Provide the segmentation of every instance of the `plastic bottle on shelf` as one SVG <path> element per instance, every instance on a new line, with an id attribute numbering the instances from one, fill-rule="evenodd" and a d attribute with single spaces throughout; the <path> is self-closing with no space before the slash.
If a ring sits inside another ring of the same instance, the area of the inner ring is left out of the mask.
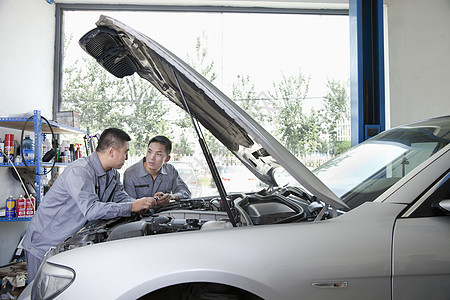
<path id="1" fill-rule="evenodd" d="M 62 154 L 66 149 L 67 147 L 67 150 L 69 146 L 66 140 L 63 140 L 59 146 L 60 154 Z"/>
<path id="2" fill-rule="evenodd" d="M 23 148 L 23 155 L 25 161 L 30 162 L 34 161 L 34 143 L 31 139 L 29 135 L 26 135 L 25 139 L 24 139 L 22 144 Z"/>
<path id="3" fill-rule="evenodd" d="M 64 151 L 66 150 L 69 150 L 69 147 L 70 145 L 68 140 L 63 140 L 62 147 L 63 145 Z"/>
<path id="4" fill-rule="evenodd" d="M 52 148 L 50 142 L 48 138 L 47 140 L 45 133 L 43 136 L 42 150 L 42 154 L 41 157 L 42 157 Z"/>
<path id="5" fill-rule="evenodd" d="M 65 150 L 68 149 L 68 145 L 69 146 L 66 140 L 63 140 L 59 146 L 59 158 L 60 156 L 59 162 L 63 163 L 67 163 L 67 157 L 63 157 L 65 156 Z"/>
<path id="6" fill-rule="evenodd" d="M 69 163 L 71 162 L 71 158 L 69 149 L 65 149 L 64 152 L 64 156 L 62 157 L 66 159 L 62 162 L 65 163 Z"/>
<path id="7" fill-rule="evenodd" d="M 70 159 L 69 144 L 67 140 L 63 140 L 59 147 L 60 151 L 60 155 L 61 159 L 60 158 L 61 163 L 70 163 Z"/>
<path id="8" fill-rule="evenodd" d="M 76 144 L 77 148 L 77 150 L 75 152 L 75 160 L 80 158 L 82 157 L 82 153 L 80 149 L 80 144 Z"/>
<path id="9" fill-rule="evenodd" d="M 61 151 L 63 152 L 60 152 L 59 156 L 60 158 L 60 162 L 63 163 L 68 163 L 68 160 L 65 154 L 65 151 Z"/>
<path id="10" fill-rule="evenodd" d="M 61 162 L 60 156 L 61 152 L 60 154 L 60 150 L 59 146 L 58 141 L 55 140 L 54 143 L 55 143 L 55 147 L 56 151 L 54 159 L 57 161 L 55 162 Z"/>

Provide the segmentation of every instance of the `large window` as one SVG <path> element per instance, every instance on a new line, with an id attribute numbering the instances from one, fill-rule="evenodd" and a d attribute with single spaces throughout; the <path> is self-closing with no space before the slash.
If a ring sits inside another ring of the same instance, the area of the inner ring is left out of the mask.
<path id="1" fill-rule="evenodd" d="M 110 16 L 147 35 L 190 64 L 257 120 L 265 124 L 266 128 L 292 152 L 312 167 L 350 146 L 349 120 L 349 17 L 341 11 L 326 11 L 322 14 L 300 13 L 256 13 L 155 11 L 129 11 L 65 10 L 62 17 L 63 46 L 60 102 L 56 106 L 61 110 L 75 110 L 80 112 L 81 124 L 92 132 L 101 132 L 105 127 L 116 126 L 126 129 L 133 138 L 131 153 L 138 158 L 143 155 L 147 142 L 153 135 L 164 134 L 172 138 L 175 145 L 173 157 L 180 160 L 199 161 L 193 157 L 200 155 L 190 128 L 189 120 L 184 113 L 138 76 L 120 80 L 115 79 L 84 53 L 78 45 L 78 41 L 82 35 L 92 29 L 101 14 Z M 211 148 L 220 164 L 227 165 L 235 163 L 228 153 L 219 146 Z"/>

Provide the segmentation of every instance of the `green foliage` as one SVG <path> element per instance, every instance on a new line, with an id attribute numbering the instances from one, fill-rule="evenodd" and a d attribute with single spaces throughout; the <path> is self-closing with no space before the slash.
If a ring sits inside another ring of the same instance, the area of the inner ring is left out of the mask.
<path id="1" fill-rule="evenodd" d="M 249 75 L 237 75 L 237 82 L 234 82 L 232 86 L 232 98 L 242 109 L 256 120 L 263 122 L 269 119 L 269 115 L 264 113 L 263 108 L 262 102 L 265 99 L 256 99 L 255 84 L 251 83 Z"/>
<path id="2" fill-rule="evenodd" d="M 176 127 L 183 129 L 189 128 L 193 129 L 190 117 L 185 111 L 175 106 L 166 99 L 149 83 L 136 75 L 119 79 L 111 75 L 91 58 L 83 58 L 83 59 L 64 69 L 61 108 L 60 110 L 73 110 L 80 113 L 80 125 L 84 128 L 89 128 L 91 133 L 99 133 L 109 127 L 118 127 L 129 133 L 132 138 L 130 145 L 130 155 L 145 153 L 149 139 L 155 135 L 163 134 L 171 137 Z M 217 78 L 214 68 L 214 62 L 208 59 L 207 42 L 198 37 L 195 44 L 196 56 L 189 64 L 195 69 L 212 82 Z M 171 139 L 174 143 L 173 155 L 179 157 L 192 155 L 194 151 L 191 143 L 188 143 L 190 134 L 184 130 L 181 135 Z M 176 119 L 168 122 L 167 117 L 169 109 L 176 111 L 172 114 L 179 115 Z M 65 50 L 72 40 L 70 36 L 65 43 Z M 214 138 L 215 148 L 222 146 Z"/>
<path id="3" fill-rule="evenodd" d="M 349 81 L 345 82 L 340 82 L 329 78 L 327 86 L 329 90 L 327 94 L 324 98 L 324 107 L 322 117 L 323 118 L 324 130 L 328 136 L 330 147 L 330 152 L 336 155 L 351 147 L 345 148 L 344 145 L 349 145 L 349 143 L 338 143 L 338 125 L 350 121 L 350 103 L 348 91 Z"/>
<path id="4" fill-rule="evenodd" d="M 231 158 L 235 156 L 208 131 L 204 130 L 205 141 L 210 152 L 215 159 L 222 161 L 222 162 L 231 160 Z"/>
<path id="5" fill-rule="evenodd" d="M 189 65 L 209 81 L 212 82 L 217 79 L 217 75 L 214 69 L 214 61 L 208 58 L 208 54 L 207 41 L 205 38 L 197 37 L 195 47 L 195 59 L 188 58 Z M 204 134 L 206 142 L 212 155 L 219 155 L 228 150 L 224 146 L 208 131 L 203 129 L 202 131 Z M 176 124 L 183 128 L 189 128 L 193 129 L 192 120 L 190 116 L 183 110 L 180 110 L 180 117 Z"/>
<path id="6" fill-rule="evenodd" d="M 208 59 L 208 55 L 207 40 L 203 38 L 197 37 L 196 40 L 195 50 L 196 55 L 194 59 L 188 59 L 189 65 L 211 82 L 212 82 L 218 77 L 214 70 L 214 61 Z"/>
<path id="7" fill-rule="evenodd" d="M 274 88 L 274 93 L 270 93 L 276 103 L 275 106 L 279 107 L 279 112 L 274 121 L 280 140 L 285 146 L 289 150 L 295 155 L 298 155 L 305 152 L 308 147 L 308 142 L 311 146 L 311 137 L 308 135 L 314 135 L 315 133 L 308 132 L 306 127 L 315 128 L 314 124 L 309 124 L 311 120 L 303 113 L 303 100 L 308 96 L 310 78 L 305 76 L 300 72 L 295 76 L 286 77 L 284 74 L 281 82 L 273 84 Z"/>
<path id="8" fill-rule="evenodd" d="M 161 95 L 150 83 L 135 75 L 130 77 L 126 77 L 122 82 L 121 91 L 124 93 L 123 98 L 126 104 L 128 112 L 123 115 L 121 119 L 122 125 L 129 131 L 133 138 L 133 145 L 137 154 L 141 153 L 145 153 L 149 140 L 156 135 L 169 135 L 172 133 L 171 126 L 168 125 L 168 121 L 164 118 L 167 111 L 162 104 L 167 104 L 171 105 L 167 100 L 163 100 Z"/>
<path id="9" fill-rule="evenodd" d="M 115 104 L 111 99 L 116 99 L 115 96 L 119 82 L 113 79 L 93 60 L 83 59 L 81 63 L 77 62 L 64 70 L 64 76 L 62 94 L 62 110 L 74 110 L 80 112 L 80 122 L 82 127 L 89 127 L 92 133 L 106 128 L 119 125 L 114 120 L 118 118 L 112 116 L 123 110 L 124 107 L 122 103 Z"/>
<path id="10" fill-rule="evenodd" d="M 308 97 L 310 78 L 300 73 L 296 76 L 284 77 L 280 83 L 274 83 L 274 88 L 275 92 L 271 94 L 275 103 L 274 107 L 278 108 L 278 116 L 274 120 L 277 129 L 276 133 L 279 139 L 285 146 L 289 150 L 295 155 L 317 152 L 326 153 L 330 153 L 336 155 L 350 149 L 350 141 L 338 141 L 338 126 L 349 122 L 350 114 L 350 104 L 348 92 L 348 82 L 341 82 L 334 80 L 328 80 L 328 92 L 324 98 L 324 109 L 312 110 L 309 114 L 303 111 L 304 100 Z"/>
<path id="11" fill-rule="evenodd" d="M 336 151 L 335 155 L 339 155 L 343 153 L 351 148 L 351 141 L 337 141 Z"/>
<path id="12" fill-rule="evenodd" d="M 170 133 L 167 129 L 167 121 L 163 118 L 166 112 L 163 108 L 162 95 L 146 81 L 135 75 L 121 79 L 117 79 L 108 73 L 93 59 L 83 58 L 82 62 L 78 62 L 64 70 L 64 75 L 61 110 L 73 110 L 80 113 L 80 125 L 84 128 L 88 128 L 93 133 L 99 133 L 110 127 L 120 128 L 129 133 L 132 138 L 130 145 L 130 154 L 134 155 L 145 152 L 148 141 L 153 135 Z"/>
<path id="13" fill-rule="evenodd" d="M 172 155 L 174 160 L 178 160 L 186 156 L 191 156 L 194 154 L 194 150 L 192 148 L 191 142 L 189 142 L 189 140 L 186 136 L 184 132 L 182 132 L 179 139 L 176 143 L 175 142 L 173 148 L 172 152 L 174 154 Z"/>
<path id="14" fill-rule="evenodd" d="M 195 139 L 191 118 L 187 113 L 166 99 L 148 82 L 136 75 L 118 79 L 111 75 L 91 58 L 85 58 L 64 69 L 61 110 L 73 110 L 80 113 L 80 123 L 83 128 L 89 128 L 91 133 L 98 133 L 109 127 L 123 128 L 132 138 L 130 145 L 130 155 L 145 153 L 149 139 L 155 135 L 165 135 L 172 139 L 174 146 L 172 154 L 175 160 L 194 155 L 193 144 Z M 232 88 L 232 97 L 241 108 L 264 126 L 274 128 L 276 137 L 295 155 L 317 152 L 339 154 L 350 148 L 350 142 L 338 139 L 338 125 L 350 119 L 350 110 L 348 88 L 349 82 L 341 82 L 334 80 L 328 80 L 328 92 L 324 98 L 324 109 L 305 112 L 303 106 L 309 92 L 310 77 L 299 72 L 296 76 L 283 76 L 281 81 L 273 84 L 273 92 L 269 92 L 271 99 L 257 99 L 254 85 L 248 75 L 239 75 Z M 208 58 L 207 41 L 197 37 L 195 45 L 195 58 L 190 60 L 189 64 L 212 83 L 217 77 L 214 68 L 214 62 Z M 209 149 L 216 159 L 226 164 L 232 161 L 233 154 L 206 130 L 202 130 Z"/>
<path id="15" fill-rule="evenodd" d="M 193 59 L 188 56 L 188 62 L 190 66 L 202 75 L 211 82 L 212 82 L 218 77 L 214 70 L 214 62 L 208 59 L 207 40 L 197 37 L 195 47 L 195 58 Z M 187 112 L 177 107 L 176 109 L 178 117 L 174 124 L 181 128 L 189 128 L 193 129 L 192 121 L 191 117 L 187 113 Z"/>
<path id="16" fill-rule="evenodd" d="M 323 130 L 322 125 L 320 121 L 320 113 L 312 109 L 310 115 L 305 116 L 303 125 L 305 129 L 303 129 L 306 134 L 306 137 L 303 142 L 304 152 L 309 153 L 318 152 L 322 152 L 324 142 L 322 138 L 322 134 Z"/>

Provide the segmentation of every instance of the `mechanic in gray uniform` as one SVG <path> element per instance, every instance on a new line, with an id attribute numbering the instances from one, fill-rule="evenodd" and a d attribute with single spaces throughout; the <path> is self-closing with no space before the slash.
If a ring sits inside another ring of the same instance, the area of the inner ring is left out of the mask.
<path id="1" fill-rule="evenodd" d="M 180 177 L 178 172 L 173 165 L 167 163 L 170 159 L 170 155 L 172 148 L 172 143 L 166 136 L 155 136 L 149 142 L 146 156 L 138 162 L 127 169 L 124 174 L 124 187 L 126 192 L 132 197 L 142 197 L 149 196 L 158 197 L 158 205 L 166 205 L 171 200 L 187 199 L 191 197 L 191 192 L 185 183 Z"/>
<path id="2" fill-rule="evenodd" d="M 35 214 L 29 224 L 23 242 L 26 256 L 28 272 L 28 282 L 33 280 L 46 252 L 52 247 L 56 246 L 82 228 L 87 222 L 100 219 L 109 219 L 121 216 L 130 216 L 132 212 L 140 212 L 145 211 L 157 204 L 153 197 L 145 197 L 136 200 L 128 195 L 123 189 L 118 171 L 123 165 L 128 156 L 130 136 L 118 128 L 108 128 L 101 134 L 96 151 L 87 157 L 80 158 L 67 166 L 58 177 L 41 202 Z"/>

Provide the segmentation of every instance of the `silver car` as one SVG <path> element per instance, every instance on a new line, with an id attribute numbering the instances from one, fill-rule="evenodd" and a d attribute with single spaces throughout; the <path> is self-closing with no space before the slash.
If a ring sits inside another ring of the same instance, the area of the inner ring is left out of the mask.
<path id="1" fill-rule="evenodd" d="M 148 80 L 173 102 L 184 108 L 236 155 L 239 160 L 269 187 L 257 192 L 226 194 L 222 186 L 217 197 L 184 200 L 151 214 L 122 219 L 100 221 L 88 226 L 48 253 L 35 279 L 23 292 L 19 299 L 343 299 L 450 299 L 450 116 L 432 119 L 391 129 L 363 143 L 311 172 L 257 123 L 209 82 L 170 52 L 149 38 L 114 19 L 102 15 L 95 28 L 80 39 L 80 45 L 112 74 L 122 77 L 136 73 Z"/>

